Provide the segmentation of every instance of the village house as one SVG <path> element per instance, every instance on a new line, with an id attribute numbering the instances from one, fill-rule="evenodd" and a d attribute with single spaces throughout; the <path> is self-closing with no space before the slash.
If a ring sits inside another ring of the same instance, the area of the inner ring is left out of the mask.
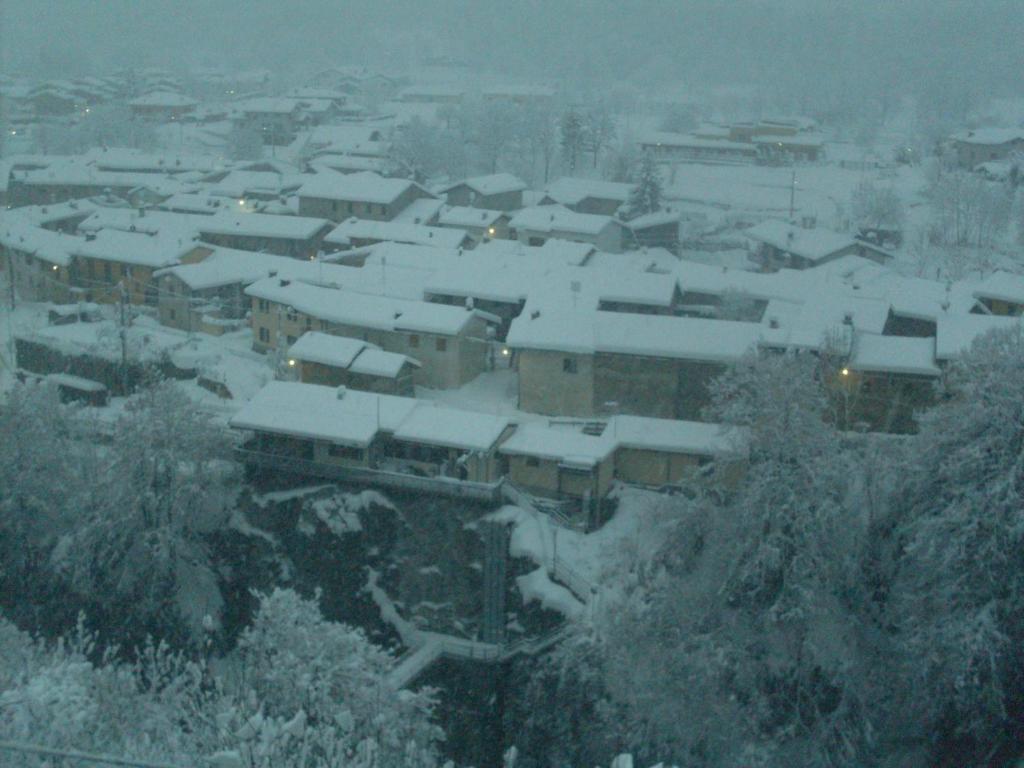
<path id="1" fill-rule="evenodd" d="M 122 294 L 130 304 L 156 306 L 158 294 L 153 272 L 176 264 L 199 262 L 209 254 L 211 250 L 192 240 L 168 235 L 153 235 L 112 230 L 101 230 L 78 244 L 71 253 L 76 262 L 71 277 L 72 283 L 82 288 L 85 300 L 103 303 L 120 302 Z"/>
<path id="2" fill-rule="evenodd" d="M 709 401 L 708 386 L 712 379 L 756 347 L 764 328 L 756 323 L 658 315 L 644 315 L 600 311 L 532 310 L 528 308 L 512 323 L 506 339 L 518 371 L 519 408 L 533 413 L 589 417 L 625 414 L 665 418 L 698 418 Z"/>
<path id="3" fill-rule="evenodd" d="M 635 188 L 634 184 L 568 177 L 562 177 L 547 186 L 540 201 L 540 205 L 560 205 L 578 213 L 606 216 L 615 216 L 620 207 L 628 201 L 630 195 Z"/>
<path id="4" fill-rule="evenodd" d="M 497 173 L 490 175 L 468 178 L 441 190 L 450 206 L 461 206 L 502 211 L 513 211 L 523 207 L 523 192 L 527 186 L 522 180 L 509 173 Z"/>
<path id="5" fill-rule="evenodd" d="M 386 178 L 371 172 L 355 173 L 345 175 L 326 171 L 316 174 L 298 189 L 299 215 L 325 218 L 335 222 L 340 222 L 352 217 L 382 221 L 390 221 L 417 199 L 435 197 L 424 188 L 408 179 Z"/>
<path id="6" fill-rule="evenodd" d="M 241 126 L 254 131 L 260 135 L 264 144 L 280 146 L 289 144 L 294 141 L 302 119 L 302 106 L 299 100 L 291 98 L 275 97 L 258 97 L 243 101 L 237 105 L 238 115 L 235 122 Z"/>
<path id="7" fill-rule="evenodd" d="M 670 209 L 664 209 L 639 216 L 623 222 L 626 234 L 625 239 L 627 246 L 638 248 L 663 248 L 675 254 L 679 248 L 680 214 Z"/>
<path id="8" fill-rule="evenodd" d="M 780 220 L 767 220 L 744 231 L 744 235 L 759 244 L 754 257 L 765 271 L 772 271 L 784 268 L 803 269 L 827 263 L 848 255 L 855 255 L 884 264 L 891 260 L 891 255 L 883 249 L 840 233 L 810 225 L 799 227 Z"/>
<path id="9" fill-rule="evenodd" d="M 465 95 L 464 89 L 457 86 L 437 85 L 416 85 L 404 88 L 397 95 L 397 100 L 404 103 L 425 104 L 457 104 L 461 103 Z"/>
<path id="10" fill-rule="evenodd" d="M 422 363 L 413 376 L 417 385 L 442 389 L 460 387 L 489 367 L 490 328 L 499 319 L 482 311 L 323 287 L 280 278 L 269 278 L 249 286 L 245 292 L 252 300 L 252 324 L 255 350 L 289 349 L 305 331 L 314 330 L 368 341 L 387 351 L 411 357 Z"/>
<path id="11" fill-rule="evenodd" d="M 375 345 L 363 340 L 332 335 L 316 331 L 307 331 L 288 349 L 288 365 L 296 374 L 300 382 L 334 387 L 343 386 L 357 390 L 411 397 L 415 395 L 413 382 L 415 370 L 421 367 L 418 361 L 404 355 L 384 351 Z"/>
<path id="12" fill-rule="evenodd" d="M 824 150 L 824 138 L 819 134 L 797 133 L 792 135 L 756 135 L 751 138 L 751 143 L 756 147 L 758 160 L 766 164 L 777 164 L 799 162 L 817 162 L 822 158 Z"/>
<path id="13" fill-rule="evenodd" d="M 246 460 L 265 459 L 268 467 L 298 470 L 306 474 L 369 482 L 386 482 L 385 473 L 406 473 L 439 480 L 429 486 L 441 492 L 458 492 L 452 481 L 494 485 L 503 477 L 503 462 L 496 449 L 511 429 L 506 418 L 457 410 L 410 398 L 294 382 L 270 382 L 231 419 L 231 427 L 254 433 L 243 449 Z"/>
<path id="14" fill-rule="evenodd" d="M 0 264 L 12 279 L 16 293 L 25 301 L 46 301 L 60 304 L 75 301 L 79 296 L 72 282 L 73 264 L 73 251 L 84 241 L 80 238 L 40 228 L 33 223 L 7 213 L 0 222 Z"/>
<path id="15" fill-rule="evenodd" d="M 205 242 L 215 245 L 242 250 L 267 252 L 299 259 L 313 259 L 319 251 L 324 237 L 331 229 L 331 223 L 323 219 L 300 216 L 282 216 L 269 214 L 249 213 L 236 214 L 225 212 L 216 215 L 196 218 L 200 238 Z"/>
<path id="16" fill-rule="evenodd" d="M 983 163 L 1007 159 L 1024 152 L 1024 128 L 978 128 L 953 134 L 950 139 L 959 167 L 972 170 Z"/>
<path id="17" fill-rule="evenodd" d="M 198 103 L 195 99 L 173 91 L 162 90 L 149 93 L 129 101 L 129 106 L 133 115 L 139 119 L 157 122 L 167 122 L 179 120 L 195 111 Z"/>
<path id="18" fill-rule="evenodd" d="M 220 335 L 245 323 L 251 302 L 244 294 L 244 287 L 273 274 L 289 275 L 291 269 L 309 264 L 286 257 L 225 248 L 217 246 L 202 246 L 210 252 L 202 261 L 174 266 L 156 271 L 158 316 L 161 324 L 188 332 L 201 332 L 213 335 Z"/>
<path id="19" fill-rule="evenodd" d="M 641 150 L 652 157 L 658 162 L 697 162 L 721 164 L 753 164 L 758 158 L 758 150 L 755 144 L 724 140 L 701 138 L 688 134 L 665 132 L 657 132 L 646 135 L 639 143 Z"/>
<path id="20" fill-rule="evenodd" d="M 436 226 L 457 229 L 465 231 L 476 244 L 489 239 L 508 239 L 510 216 L 502 211 L 459 206 L 445 206 L 437 215 Z"/>
<path id="21" fill-rule="evenodd" d="M 150 200 L 161 200 L 187 189 L 189 185 L 171 175 L 103 171 L 90 164 L 76 160 L 53 163 L 42 169 L 12 171 L 8 187 L 8 204 L 13 207 L 29 205 L 44 205 L 78 199 L 113 195 L 127 201 L 136 190 L 146 190 Z"/>
<path id="22" fill-rule="evenodd" d="M 973 290 L 973 296 L 986 312 L 993 315 L 1020 316 L 1024 313 L 1024 276 L 1008 273 L 1004 271 L 997 271 L 983 279 Z"/>
<path id="23" fill-rule="evenodd" d="M 863 423 L 869 430 L 893 433 L 908 433 L 916 431 L 915 414 L 935 403 L 936 387 L 941 371 L 935 359 L 936 338 L 900 337 L 858 332 L 854 339 L 850 356 L 833 383 L 834 390 L 840 395 L 846 410 L 844 428 L 850 428 Z"/>
<path id="24" fill-rule="evenodd" d="M 360 248 L 382 242 L 391 242 L 414 245 L 431 246 L 453 250 L 465 247 L 471 247 L 474 242 L 468 233 L 456 229 L 427 226 L 393 221 L 377 221 L 353 217 L 341 223 L 327 234 L 324 239 L 325 250 L 333 251 Z"/>
<path id="25" fill-rule="evenodd" d="M 509 223 L 510 237 L 531 246 L 540 246 L 550 239 L 560 239 L 593 245 L 600 250 L 616 254 L 623 250 L 624 228 L 620 222 L 608 216 L 578 213 L 559 205 L 543 205 L 524 209 L 515 213 Z"/>

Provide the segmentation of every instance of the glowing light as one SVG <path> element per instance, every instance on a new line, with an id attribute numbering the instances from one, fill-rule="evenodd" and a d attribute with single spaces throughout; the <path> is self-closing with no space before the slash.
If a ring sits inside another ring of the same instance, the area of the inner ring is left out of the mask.
<path id="1" fill-rule="evenodd" d="M 494 227 L 489 227 L 488 229 L 488 233 L 489 235 L 493 235 L 497 232 L 496 231 Z"/>
<path id="2" fill-rule="evenodd" d="M 294 367 L 296 364 L 296 360 L 294 359 L 290 359 L 288 360 L 288 364 L 290 367 Z"/>
<path id="3" fill-rule="evenodd" d="M 53 265 L 52 268 L 53 271 L 58 271 L 59 268 L 58 265 Z"/>
<path id="4" fill-rule="evenodd" d="M 508 356 L 510 355 L 510 351 L 507 347 L 502 349 L 502 355 L 504 356 Z"/>
<path id="5" fill-rule="evenodd" d="M 245 199 L 239 199 L 238 201 L 238 205 L 243 206 L 245 205 Z"/>
<path id="6" fill-rule="evenodd" d="M 841 375 L 844 376 L 848 376 L 849 374 L 849 369 L 844 367 L 841 371 Z"/>

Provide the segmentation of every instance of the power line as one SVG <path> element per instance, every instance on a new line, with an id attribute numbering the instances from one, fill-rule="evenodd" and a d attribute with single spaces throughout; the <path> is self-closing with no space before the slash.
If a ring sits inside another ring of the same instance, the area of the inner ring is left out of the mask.
<path id="1" fill-rule="evenodd" d="M 168 763 L 145 761 L 106 755 L 87 753 L 75 750 L 63 750 L 19 742 L 0 740 L 0 750 L 55 757 L 109 765 L 126 766 L 133 768 L 184 768 L 184 766 L 179 766 Z"/>

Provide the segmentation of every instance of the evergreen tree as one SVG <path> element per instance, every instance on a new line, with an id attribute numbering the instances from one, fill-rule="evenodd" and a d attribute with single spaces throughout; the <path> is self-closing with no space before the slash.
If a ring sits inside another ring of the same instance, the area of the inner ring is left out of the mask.
<path id="1" fill-rule="evenodd" d="M 660 176 L 656 165 L 653 159 L 649 154 L 645 154 L 641 162 L 636 186 L 630 195 L 625 207 L 624 218 L 632 219 L 642 215 L 654 212 L 661 208 L 662 190 Z"/>

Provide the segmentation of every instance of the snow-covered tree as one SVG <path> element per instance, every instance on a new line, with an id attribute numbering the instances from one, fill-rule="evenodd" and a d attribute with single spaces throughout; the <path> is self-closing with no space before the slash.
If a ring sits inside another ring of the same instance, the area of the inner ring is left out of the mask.
<path id="1" fill-rule="evenodd" d="M 600 154 L 615 139 L 617 132 L 616 122 L 607 105 L 600 104 L 587 111 L 584 120 L 584 149 L 592 155 L 592 168 L 597 168 Z"/>
<path id="2" fill-rule="evenodd" d="M 104 494 L 91 509 L 83 509 L 59 541 L 51 557 L 54 567 L 67 577 L 70 587 L 84 598 L 117 607 L 125 618 L 142 624 L 180 622 L 198 638 L 207 615 L 219 624 L 222 600 L 204 536 L 225 524 L 238 489 L 226 434 L 210 422 L 172 382 L 160 382 L 139 392 L 117 423 L 102 475 L 93 480 Z"/>
<path id="3" fill-rule="evenodd" d="M 560 143 L 563 157 L 569 172 L 574 174 L 581 153 L 584 149 L 586 140 L 586 126 L 580 114 L 574 110 L 569 110 L 562 118 L 560 126 Z"/>
<path id="4" fill-rule="evenodd" d="M 660 209 L 662 202 L 662 184 L 658 167 L 654 160 L 649 154 L 645 154 L 642 158 L 637 176 L 635 181 L 636 185 L 630 194 L 629 198 L 625 205 L 623 216 L 628 220 Z"/>
<path id="5" fill-rule="evenodd" d="M 855 225 L 863 229 L 902 230 L 905 218 L 905 208 L 899 195 L 892 187 L 880 188 L 865 180 L 855 188 L 851 198 L 851 210 Z"/>
<path id="6" fill-rule="evenodd" d="M 903 543 L 891 617 L 906 638 L 905 674 L 917 693 L 911 702 L 920 718 L 931 725 L 934 736 L 958 740 L 965 752 L 964 764 L 982 764 L 984 755 L 1020 718 L 1021 671 L 1024 642 L 1024 465 L 1024 336 L 1018 329 L 993 333 L 976 341 L 972 349 L 952 365 L 949 374 L 954 399 L 923 417 L 917 448 L 919 461 L 909 469 L 906 485 L 897 502 L 902 521 L 897 533 Z"/>
<path id="7" fill-rule="evenodd" d="M 406 766 L 428 768 L 437 764 L 436 746 L 443 733 L 430 722 L 434 704 L 429 694 L 395 691 L 385 677 L 394 659 L 368 642 L 359 630 L 325 621 L 315 605 L 286 590 L 263 596 L 252 627 L 243 634 L 239 647 L 214 670 L 160 644 L 146 644 L 129 664 L 110 653 L 98 654 L 93 638 L 83 631 L 50 647 L 33 641 L 0 618 L 0 738 L 48 747 L 184 765 L 212 764 L 248 768 L 378 768 Z M 28 768 L 40 765 L 35 756 L 14 757 L 5 752 L 4 765 Z"/>

